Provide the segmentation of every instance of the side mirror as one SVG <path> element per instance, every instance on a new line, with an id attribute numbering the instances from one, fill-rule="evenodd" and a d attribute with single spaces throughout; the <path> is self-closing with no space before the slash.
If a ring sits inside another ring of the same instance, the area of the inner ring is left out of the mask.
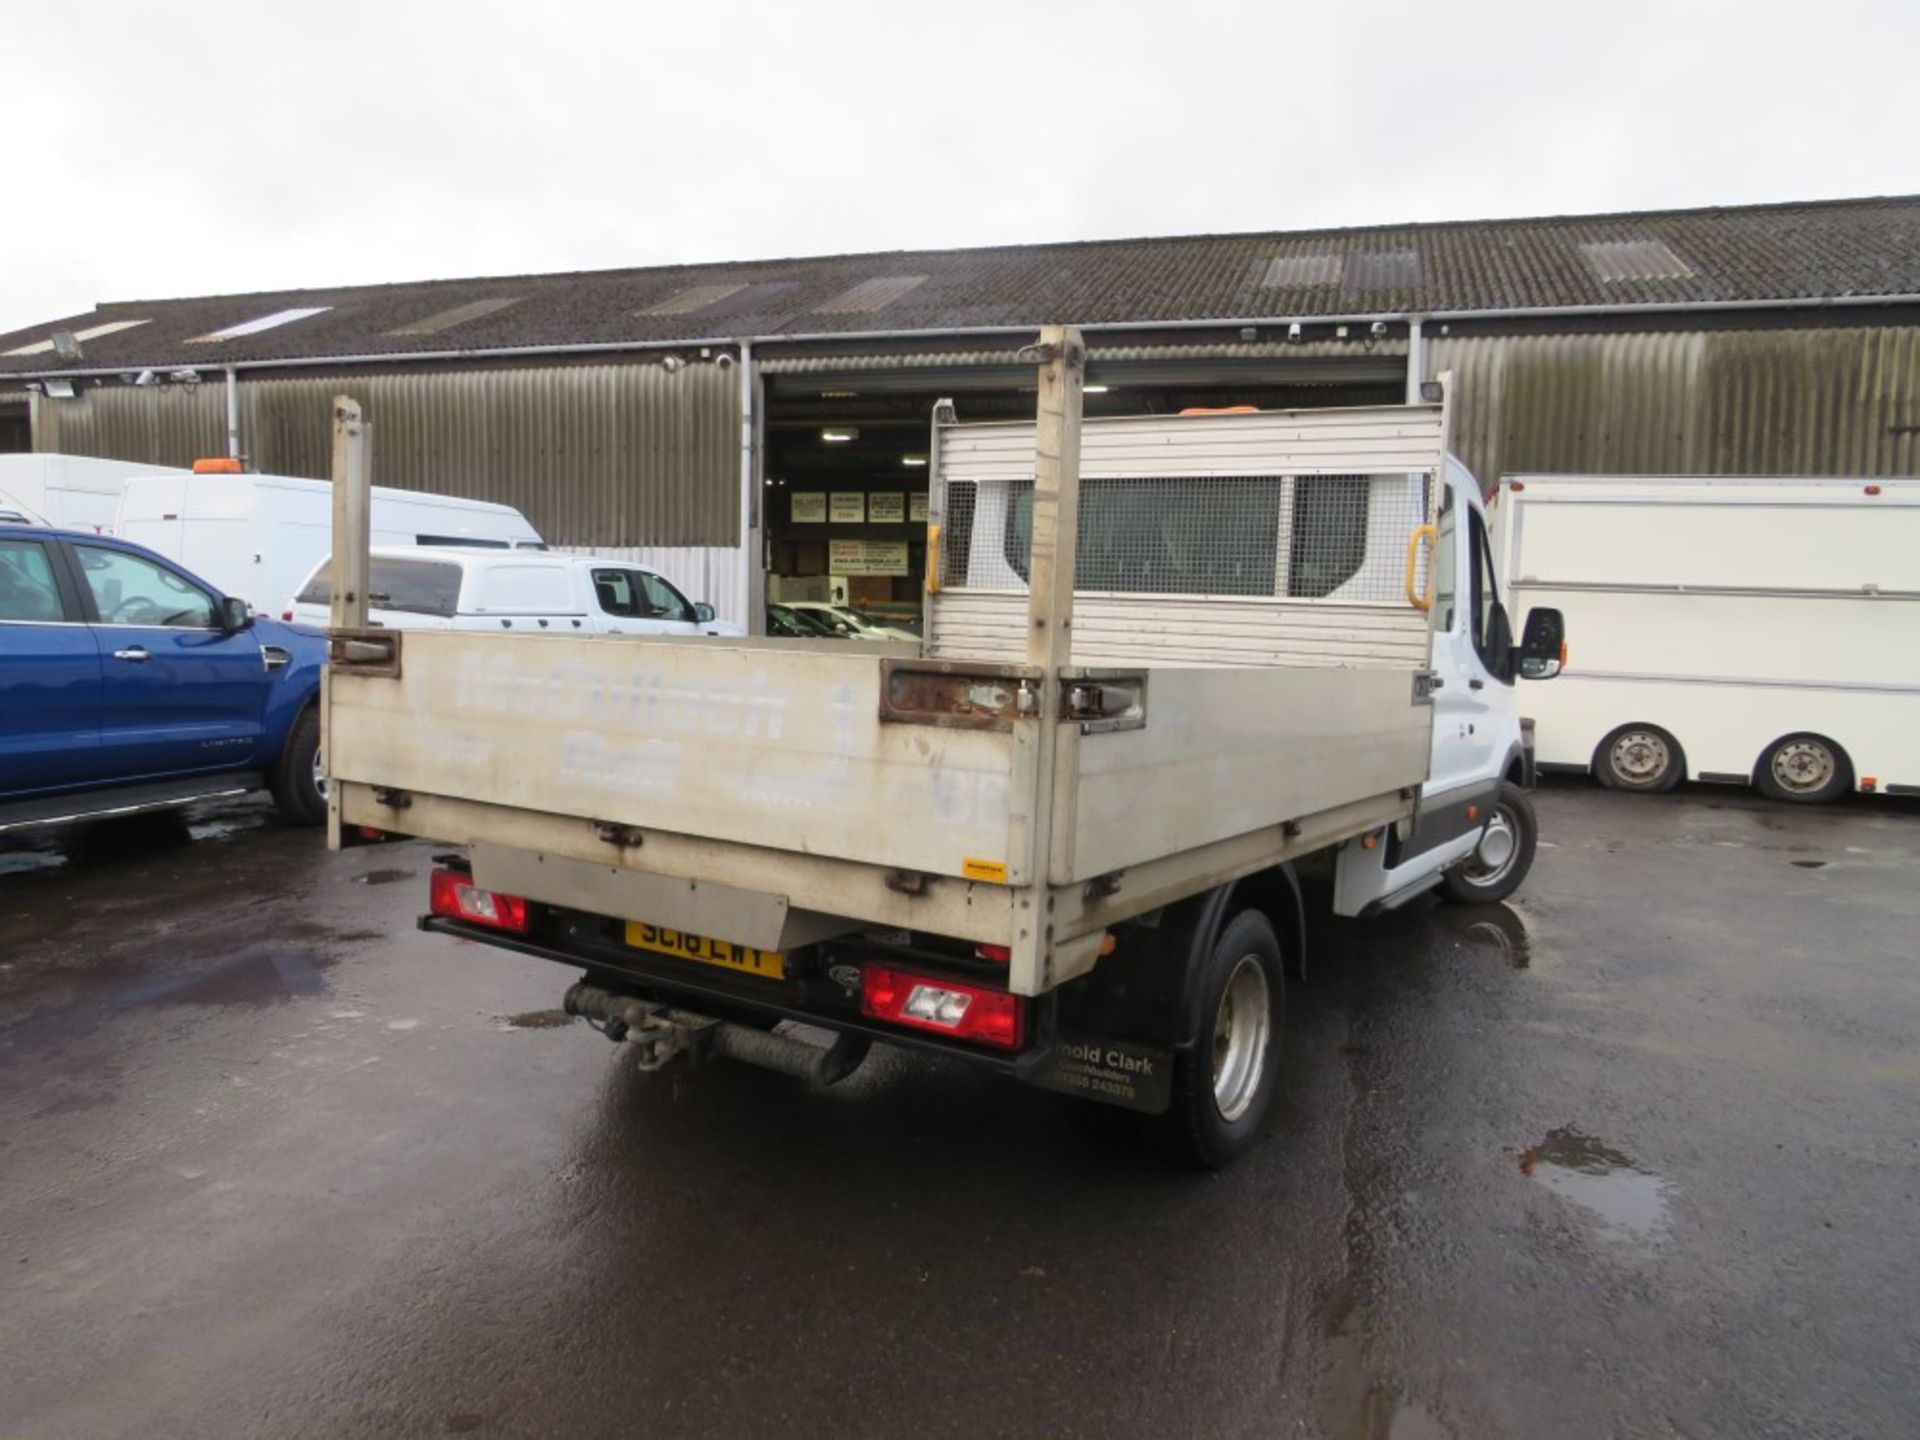
<path id="1" fill-rule="evenodd" d="M 713 607 L 705 602 L 697 602 L 694 607 L 695 620 L 702 624 L 714 621 L 716 617 L 716 613 Z"/>
<path id="2" fill-rule="evenodd" d="M 1520 677 L 1530 679 L 1549 679 L 1561 673 L 1566 657 L 1565 627 L 1562 611 L 1549 607 L 1536 607 L 1527 613 L 1521 643 L 1515 650 Z"/>
<path id="3" fill-rule="evenodd" d="M 252 628 L 255 619 L 247 602 L 236 597 L 225 597 L 220 601 L 219 621 L 221 629 L 227 634 L 234 634 Z"/>

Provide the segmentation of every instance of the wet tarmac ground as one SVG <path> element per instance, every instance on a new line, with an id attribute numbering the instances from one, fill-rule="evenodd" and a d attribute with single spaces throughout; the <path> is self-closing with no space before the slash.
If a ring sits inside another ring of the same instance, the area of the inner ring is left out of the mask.
<path id="1" fill-rule="evenodd" d="M 569 971 L 414 931 L 434 847 L 410 843 L 332 854 L 251 804 L 48 848 L 0 848 L 0 1434 L 11 1437 L 984 1435 L 1442 1437 L 1895 1437 L 1920 1429 L 1920 810 L 1868 802 L 1803 812 L 1720 790 L 1634 798 L 1563 784 L 1538 797 L 1547 849 L 1510 908 L 1419 907 L 1379 922 L 1319 924 L 1310 983 L 1291 992 L 1283 1095 L 1253 1156 L 1215 1177 L 1169 1170 L 1122 1115 L 888 1051 L 827 1097 L 741 1067 L 642 1077 L 619 1049 L 555 1011 Z"/>

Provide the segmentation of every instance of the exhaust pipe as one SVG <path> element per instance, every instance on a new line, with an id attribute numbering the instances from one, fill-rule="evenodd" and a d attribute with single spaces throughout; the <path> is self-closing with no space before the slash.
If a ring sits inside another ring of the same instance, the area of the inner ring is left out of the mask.
<path id="1" fill-rule="evenodd" d="M 870 1042 L 864 1037 L 840 1032 L 830 1046 L 821 1047 L 787 1036 L 682 1010 L 657 1002 L 611 992 L 581 980 L 571 987 L 563 1000 L 565 1012 L 590 1020 L 612 1039 L 632 1041 L 640 1050 L 639 1069 L 656 1071 L 683 1054 L 699 1058 L 719 1056 L 791 1076 L 823 1089 L 850 1075 L 866 1056 Z"/>

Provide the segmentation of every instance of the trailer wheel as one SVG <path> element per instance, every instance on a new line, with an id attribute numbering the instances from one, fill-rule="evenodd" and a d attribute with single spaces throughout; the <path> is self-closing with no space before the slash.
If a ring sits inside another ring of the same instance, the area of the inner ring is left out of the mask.
<path id="1" fill-rule="evenodd" d="M 1522 885 L 1533 863 L 1537 842 L 1537 821 L 1529 795 L 1519 786 L 1504 780 L 1475 850 L 1445 873 L 1442 883 L 1443 895 L 1460 904 L 1491 904 L 1505 899 Z"/>
<path id="2" fill-rule="evenodd" d="M 317 711 L 310 707 L 298 717 L 289 734 L 278 764 L 273 774 L 271 788 L 276 805 L 284 818 L 295 824 L 318 825 L 326 821 L 327 809 L 326 781 L 319 750 L 320 728 Z"/>
<path id="3" fill-rule="evenodd" d="M 1271 1101 L 1279 1059 L 1284 1007 L 1284 970 L 1280 947 L 1270 921 L 1258 911 L 1242 910 L 1224 926 L 1193 984 L 1195 1044 L 1176 1058 L 1169 1120 L 1177 1150 L 1188 1160 L 1202 1168 L 1221 1168 L 1245 1152 L 1254 1142 Z"/>
<path id="4" fill-rule="evenodd" d="M 1780 801 L 1811 804 L 1829 802 L 1852 787 L 1853 773 L 1850 759 L 1837 743 L 1814 733 L 1794 733 L 1775 742 L 1762 757 L 1756 769 L 1755 782 L 1763 794 Z"/>
<path id="5" fill-rule="evenodd" d="M 1606 788 L 1647 793 L 1662 793 L 1671 790 L 1687 772 L 1684 753 L 1676 739 L 1660 726 L 1642 723 L 1635 723 L 1616 728 L 1596 748 L 1592 763 L 1593 773 Z"/>

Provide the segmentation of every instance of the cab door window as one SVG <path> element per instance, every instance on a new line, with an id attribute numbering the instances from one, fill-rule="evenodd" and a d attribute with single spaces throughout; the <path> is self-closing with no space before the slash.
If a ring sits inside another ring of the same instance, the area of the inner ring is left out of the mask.
<path id="1" fill-rule="evenodd" d="M 1510 627 L 1499 599 L 1489 541 L 1483 517 L 1477 510 L 1471 512 L 1471 631 L 1476 652 L 1489 673 L 1503 682 L 1511 678 L 1507 673 L 1511 643 Z"/>
<path id="2" fill-rule="evenodd" d="M 128 552 L 78 544 L 75 548 L 101 623 L 135 626 L 200 629 L 213 628 L 215 621 L 214 601 L 209 594 L 169 570 Z"/>
<path id="3" fill-rule="evenodd" d="M 40 541 L 0 540 L 0 621 L 33 622 L 45 623 L 62 621 L 65 616 L 47 547 Z"/>
<path id="4" fill-rule="evenodd" d="M 633 572 L 655 617 L 670 622 L 695 623 L 696 617 L 692 605 L 664 578 L 648 572 Z"/>

